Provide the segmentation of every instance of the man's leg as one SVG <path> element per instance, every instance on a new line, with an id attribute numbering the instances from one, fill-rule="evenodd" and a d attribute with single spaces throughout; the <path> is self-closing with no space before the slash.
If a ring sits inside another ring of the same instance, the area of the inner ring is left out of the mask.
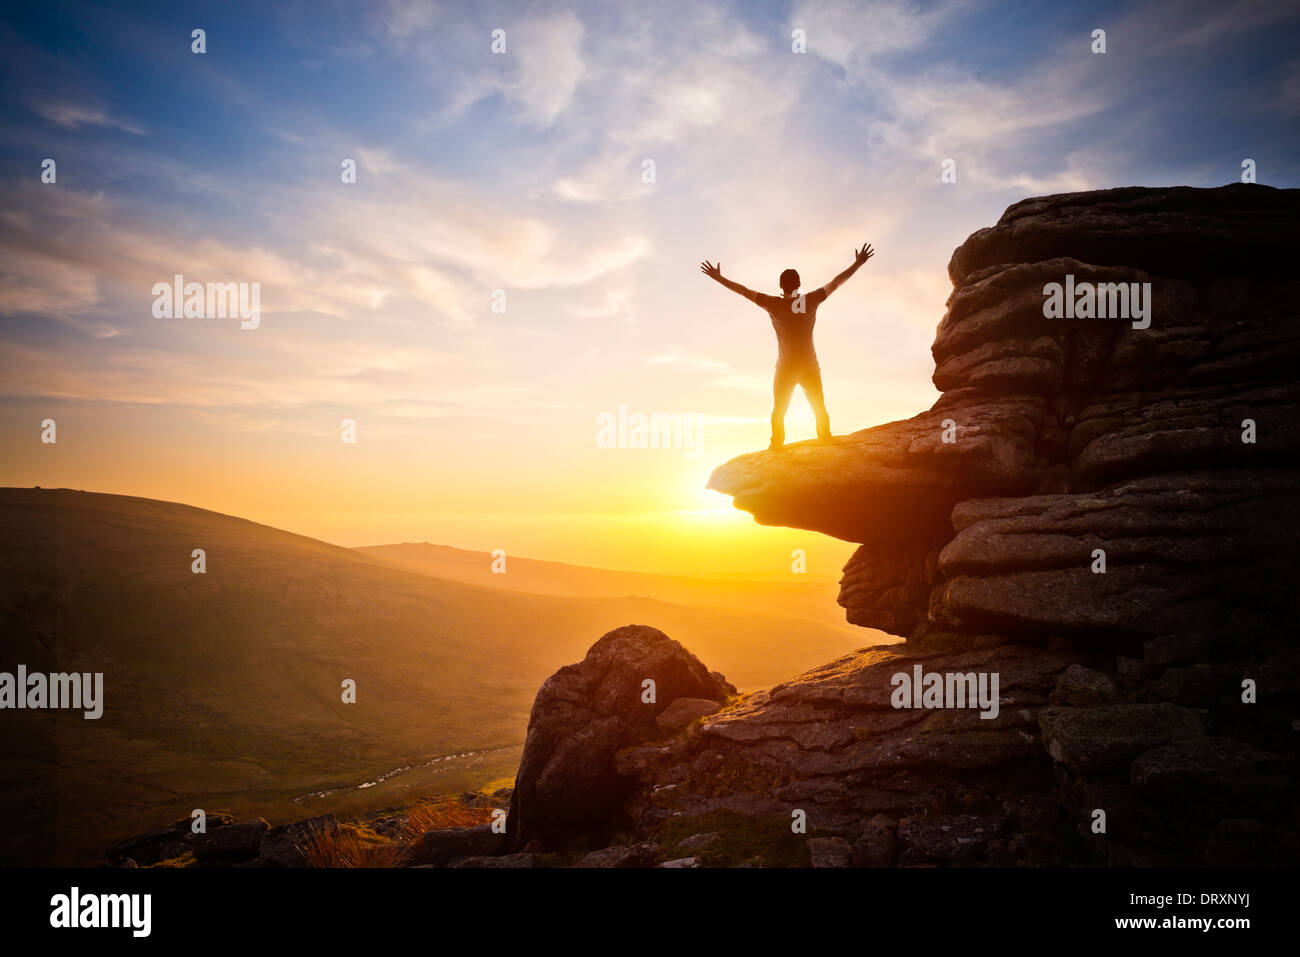
<path id="1" fill-rule="evenodd" d="M 784 420 L 793 391 L 796 384 L 796 377 L 787 370 L 778 366 L 775 373 L 773 386 L 774 404 L 771 419 L 771 439 L 770 450 L 778 450 L 783 446 L 785 437 Z"/>
<path id="2" fill-rule="evenodd" d="M 816 419 L 818 439 L 829 440 L 831 435 L 828 413 L 825 404 L 822 384 L 819 367 L 813 367 L 804 373 L 800 378 L 804 393 L 812 408 Z"/>

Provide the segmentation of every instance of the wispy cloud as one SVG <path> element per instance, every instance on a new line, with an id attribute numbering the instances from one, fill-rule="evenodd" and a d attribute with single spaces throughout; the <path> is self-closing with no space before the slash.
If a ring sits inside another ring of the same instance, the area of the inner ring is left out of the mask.
<path id="1" fill-rule="evenodd" d="M 74 130 L 84 127 L 97 127 L 115 129 L 136 135 L 145 135 L 145 130 L 135 123 L 112 116 L 102 108 L 69 102 L 39 102 L 33 106 L 34 111 L 55 125 L 64 129 Z"/>

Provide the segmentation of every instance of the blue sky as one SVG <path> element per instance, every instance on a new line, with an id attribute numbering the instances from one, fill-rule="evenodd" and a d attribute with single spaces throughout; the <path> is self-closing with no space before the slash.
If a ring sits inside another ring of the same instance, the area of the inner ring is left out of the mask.
<path id="1" fill-rule="evenodd" d="M 774 346 L 764 315 L 697 274 L 700 259 L 721 260 L 725 275 L 770 292 L 786 265 L 816 286 L 846 266 L 857 243 L 873 242 L 877 257 L 822 310 L 817 333 L 833 427 L 841 433 L 917 413 L 934 401 L 929 346 L 943 311 L 951 249 L 1024 196 L 1126 185 L 1219 185 L 1238 180 L 1242 158 L 1255 159 L 1260 183 L 1299 186 L 1300 14 L 1294 4 L 1258 2 L 1118 3 L 416 3 L 33 4 L 4 23 L 0 180 L 5 220 L 0 277 L 0 436 L 7 453 L 4 484 L 60 484 L 191 501 L 350 544 L 419 537 L 490 549 L 499 538 L 543 557 L 616 561 L 554 540 L 556 522 L 702 513 L 729 507 L 701 488 L 712 465 L 765 444 Z M 179 272 L 192 279 L 260 282 L 264 316 L 259 330 L 153 319 L 150 286 Z M 699 456 L 593 447 L 593 417 L 617 407 L 694 414 L 708 424 Z M 30 443 L 32 417 L 62 416 L 71 436 L 54 457 Z M 337 422 L 354 416 L 364 434 L 351 461 L 337 461 Z M 811 436 L 811 418 L 796 396 L 790 438 Z M 39 182 L 43 158 L 57 159 L 57 185 Z M 342 159 L 357 160 L 357 184 L 339 182 Z M 958 183 L 939 183 L 943 159 L 957 161 Z M 490 312 L 492 290 L 507 290 L 507 314 Z M 1090 52 L 1092 29 L 1106 29 L 1107 53 Z M 193 28 L 206 29 L 207 53 L 190 52 Z M 806 30 L 807 53 L 791 52 L 791 30 Z M 489 51 L 495 28 L 506 30 L 507 53 Z M 656 182 L 640 181 L 644 159 L 655 160 Z M 521 462 L 529 474 L 527 503 L 518 495 Z"/>

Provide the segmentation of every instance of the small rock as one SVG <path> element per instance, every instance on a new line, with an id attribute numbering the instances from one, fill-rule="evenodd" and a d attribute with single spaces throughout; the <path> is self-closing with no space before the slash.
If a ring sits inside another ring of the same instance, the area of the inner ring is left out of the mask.
<path id="1" fill-rule="evenodd" d="M 1152 695 L 1161 699 L 1190 707 L 1209 707 L 1213 702 L 1211 673 L 1208 665 L 1201 665 L 1188 668 L 1182 667 L 1169 668 L 1151 684 L 1150 689 Z"/>
<path id="2" fill-rule="evenodd" d="M 715 750 L 708 750 L 699 754 L 693 762 L 692 769 L 696 774 L 708 775 L 719 771 L 725 763 L 725 758 L 721 753 Z"/>
<path id="3" fill-rule="evenodd" d="M 641 868 L 654 866 L 659 850 L 659 845 L 650 841 L 629 846 L 614 846 L 589 853 L 574 866 L 581 868 Z"/>
<path id="4" fill-rule="evenodd" d="M 706 832 L 694 834 L 688 837 L 679 842 L 676 846 L 677 849 L 694 850 L 702 848 L 706 846 L 719 837 L 719 832 Z"/>
<path id="5" fill-rule="evenodd" d="M 368 821 L 368 828 L 375 833 L 388 838 L 394 838 L 404 830 L 404 820 L 401 815 Z"/>
<path id="6" fill-rule="evenodd" d="M 841 836 L 826 838 L 810 838 L 808 842 L 811 864 L 813 868 L 847 868 L 851 866 L 853 855 L 853 846 Z"/>
<path id="7" fill-rule="evenodd" d="M 1053 831 L 1059 825 L 1063 812 L 1060 792 L 1053 790 L 1042 790 L 1012 797 L 1003 805 L 1008 814 L 1022 831 Z"/>
<path id="8" fill-rule="evenodd" d="M 865 829 L 853 846 L 852 855 L 852 862 L 855 867 L 893 867 L 897 854 L 896 821 L 884 815 L 877 815 L 868 821 Z"/>
<path id="9" fill-rule="evenodd" d="M 898 839 L 909 850 L 924 860 L 952 861 L 965 862 L 981 856 L 987 844 L 1002 832 L 1007 822 L 1006 817 L 979 815 L 942 815 L 926 818 L 908 817 L 899 822 Z M 920 863 L 914 860 L 907 863 Z"/>
<path id="10" fill-rule="evenodd" d="M 1112 679 L 1102 672 L 1073 663 L 1062 673 L 1050 697 L 1050 704 L 1089 707 L 1116 701 L 1120 696 L 1120 690 Z"/>
<path id="11" fill-rule="evenodd" d="M 1293 867 L 1300 850 L 1300 841 L 1295 833 L 1251 819 L 1227 819 L 1220 821 L 1206 843 L 1203 855 L 1208 864 L 1218 867 Z"/>
<path id="12" fill-rule="evenodd" d="M 465 857 L 483 857 L 503 853 L 506 849 L 506 834 L 493 832 L 491 823 L 473 827 L 429 830 L 422 839 L 418 861 L 444 867 L 456 858 Z"/>
<path id="13" fill-rule="evenodd" d="M 337 834 L 338 823 L 332 813 L 312 817 L 304 820 L 270 828 L 261 837 L 258 856 L 267 865 L 275 867 L 306 867 L 309 863 L 300 850 L 316 834 Z"/>
<path id="14" fill-rule="evenodd" d="M 1146 675 L 1147 670 L 1146 666 L 1142 660 L 1121 656 L 1116 659 L 1116 671 L 1119 682 L 1126 688 L 1132 690 L 1138 686 Z"/>
<path id="15" fill-rule="evenodd" d="M 568 854 L 585 854 L 593 850 L 591 839 L 583 834 L 567 842 L 563 847 L 564 852 Z"/>
<path id="16" fill-rule="evenodd" d="M 224 861 L 251 858 L 258 853 L 261 840 L 268 828 L 267 822 L 260 818 L 249 821 L 231 824 L 209 829 L 206 833 L 193 835 L 192 848 L 195 859 L 201 861 Z"/>
<path id="17" fill-rule="evenodd" d="M 496 856 L 481 856 L 462 858 L 450 866 L 454 868 L 533 868 L 538 866 L 536 855 L 523 853 L 515 853 Z"/>
<path id="18" fill-rule="evenodd" d="M 655 718 L 656 725 L 663 734 L 675 734 L 685 729 L 696 719 L 718 712 L 721 706 L 717 701 L 702 698 L 680 697 L 672 701 L 665 710 Z"/>
<path id="19" fill-rule="evenodd" d="M 665 862 L 659 865 L 662 868 L 698 868 L 700 865 L 697 857 L 686 857 Z"/>
<path id="20" fill-rule="evenodd" d="M 1146 641 L 1143 646 L 1143 659 L 1150 670 L 1158 670 L 1178 663 L 1202 661 L 1208 656 L 1209 648 L 1208 642 L 1205 638 L 1197 636 L 1165 636 Z"/>

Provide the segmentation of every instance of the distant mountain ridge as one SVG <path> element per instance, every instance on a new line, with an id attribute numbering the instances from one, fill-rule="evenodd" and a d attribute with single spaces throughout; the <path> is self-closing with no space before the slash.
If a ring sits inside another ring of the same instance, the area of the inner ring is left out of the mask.
<path id="1" fill-rule="evenodd" d="M 685 604 L 744 609 L 769 612 L 778 607 L 783 614 L 810 618 L 860 638 L 863 632 L 846 624 L 843 611 L 836 603 L 827 600 L 827 585 L 835 579 L 819 580 L 756 581 L 738 578 L 700 578 L 598 568 L 505 555 L 505 573 L 494 573 L 492 553 L 465 550 L 426 542 L 357 547 L 358 552 L 411 570 L 449 580 L 537 594 L 616 598 L 649 597 Z"/>

